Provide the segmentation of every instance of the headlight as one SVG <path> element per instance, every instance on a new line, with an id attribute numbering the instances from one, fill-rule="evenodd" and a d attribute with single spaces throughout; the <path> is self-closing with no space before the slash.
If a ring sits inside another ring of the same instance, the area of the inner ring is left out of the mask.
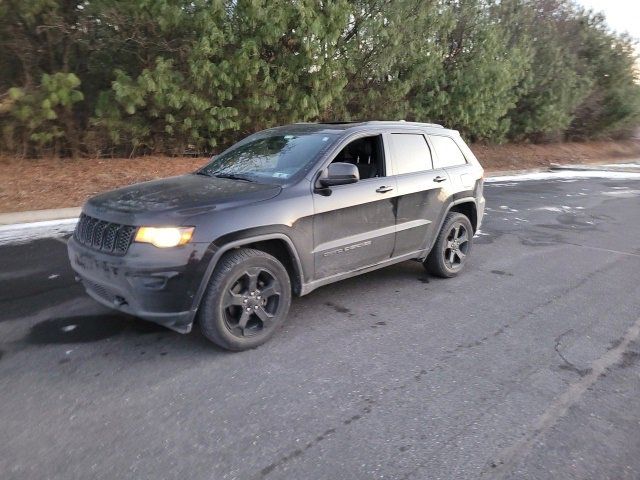
<path id="1" fill-rule="evenodd" d="M 174 247 L 188 243 L 191 240 L 195 227 L 140 227 L 135 237 L 135 242 L 145 243 L 149 243 L 159 248 L 165 248 Z"/>

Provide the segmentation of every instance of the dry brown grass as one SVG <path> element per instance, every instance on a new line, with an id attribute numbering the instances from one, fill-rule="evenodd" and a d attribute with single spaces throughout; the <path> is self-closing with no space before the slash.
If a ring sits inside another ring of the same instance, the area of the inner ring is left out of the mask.
<path id="1" fill-rule="evenodd" d="M 474 144 L 472 149 L 487 171 L 542 168 L 548 167 L 551 163 L 568 164 L 589 164 L 621 162 L 627 160 L 640 158 L 640 141 L 607 141 L 576 143 L 538 144 L 510 144 L 489 146 Z"/>
<path id="2" fill-rule="evenodd" d="M 206 163 L 207 158 L 179 158 L 155 156 L 147 156 L 130 159 L 52 159 L 20 160 L 7 157 L 0 159 L 0 212 L 33 210 L 76 206 L 80 205 L 90 196 L 118 187 L 149 180 L 187 173 Z"/>

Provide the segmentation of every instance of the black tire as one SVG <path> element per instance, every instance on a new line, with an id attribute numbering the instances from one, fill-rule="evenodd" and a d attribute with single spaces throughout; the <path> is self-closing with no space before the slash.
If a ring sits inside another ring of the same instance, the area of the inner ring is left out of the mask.
<path id="1" fill-rule="evenodd" d="M 291 303 L 291 286 L 289 277 L 285 268 L 276 258 L 262 251 L 246 248 L 230 250 L 221 257 L 212 275 L 198 311 L 198 321 L 204 336 L 222 348 L 237 351 L 254 348 L 266 342 L 286 317 Z"/>
<path id="2" fill-rule="evenodd" d="M 427 271 L 433 275 L 445 278 L 450 278 L 459 274 L 463 269 L 471 251 L 473 236 L 473 228 L 469 219 L 464 214 L 456 212 L 449 212 L 446 217 L 442 228 L 430 253 L 423 264 Z"/>

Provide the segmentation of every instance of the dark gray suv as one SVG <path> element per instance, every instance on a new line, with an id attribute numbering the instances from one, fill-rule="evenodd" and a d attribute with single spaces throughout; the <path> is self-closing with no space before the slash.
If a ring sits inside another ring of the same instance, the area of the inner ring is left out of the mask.
<path id="1" fill-rule="evenodd" d="M 87 202 L 68 247 L 71 264 L 91 297 L 106 305 L 187 334 L 197 320 L 205 336 L 226 349 L 241 350 L 254 347 L 266 341 L 287 315 L 292 295 L 305 295 L 320 286 L 409 259 L 421 261 L 430 273 L 444 277 L 456 276 L 463 268 L 484 212 L 483 169 L 458 133 L 433 124 L 375 121 L 358 123 L 294 124 L 257 132 L 228 149 L 193 174 L 133 185 L 94 197 Z"/>

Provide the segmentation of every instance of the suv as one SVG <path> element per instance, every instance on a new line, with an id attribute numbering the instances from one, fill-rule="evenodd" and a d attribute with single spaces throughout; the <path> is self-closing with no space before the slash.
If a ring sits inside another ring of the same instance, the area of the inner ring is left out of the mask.
<path id="1" fill-rule="evenodd" d="M 470 252 L 474 233 L 480 226 L 484 208 L 482 167 L 457 132 L 434 124 L 371 121 L 356 123 L 292 124 L 255 133 L 229 148 L 193 174 L 142 183 L 95 196 L 86 203 L 68 248 L 71 264 L 91 297 L 103 304 L 187 334 L 197 320 L 206 338 L 231 351 L 252 348 L 264 343 L 288 314 L 292 295 L 301 296 L 330 283 L 406 260 L 419 260 L 434 276 L 453 277 L 463 269 Z"/>

